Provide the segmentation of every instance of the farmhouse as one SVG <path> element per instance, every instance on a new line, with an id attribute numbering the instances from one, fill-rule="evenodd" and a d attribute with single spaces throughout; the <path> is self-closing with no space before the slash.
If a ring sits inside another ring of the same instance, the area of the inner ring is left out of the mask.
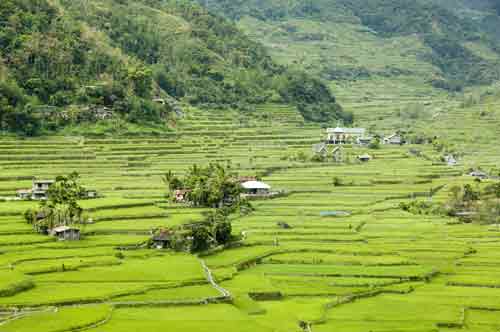
<path id="1" fill-rule="evenodd" d="M 56 237 L 60 240 L 63 241 L 61 240 L 71 241 L 80 240 L 80 230 L 76 228 L 74 228 L 67 226 L 60 226 L 53 228 L 50 232 L 51 235 Z"/>
<path id="2" fill-rule="evenodd" d="M 33 184 L 31 189 L 23 189 L 17 190 L 17 197 L 22 199 L 44 200 L 48 199 L 48 193 L 49 187 L 56 181 L 52 180 L 33 180 Z"/>
<path id="3" fill-rule="evenodd" d="M 367 154 L 363 154 L 363 155 L 358 156 L 358 160 L 361 162 L 369 162 L 372 158 L 371 156 Z"/>
<path id="4" fill-rule="evenodd" d="M 320 144 L 315 144 L 312 146 L 312 150 L 315 154 L 325 158 L 331 156 L 332 156 L 334 161 L 337 162 L 342 162 L 343 158 L 342 157 L 343 150 L 341 146 L 337 146 L 332 149 L 329 147 L 332 145 L 328 145 L 325 143 L 318 143 Z"/>
<path id="5" fill-rule="evenodd" d="M 360 138 L 364 137 L 366 130 L 363 128 L 344 128 L 338 127 L 334 128 L 327 128 L 327 144 L 343 144 L 355 142 Z"/>
<path id="6" fill-rule="evenodd" d="M 241 184 L 244 190 L 244 195 L 249 196 L 270 196 L 271 194 L 270 192 L 271 188 L 270 186 L 263 182 L 257 181 L 248 181 Z"/>
<path id="7" fill-rule="evenodd" d="M 396 133 L 384 138 L 384 144 L 400 145 L 404 143 L 403 138 L 400 134 Z"/>

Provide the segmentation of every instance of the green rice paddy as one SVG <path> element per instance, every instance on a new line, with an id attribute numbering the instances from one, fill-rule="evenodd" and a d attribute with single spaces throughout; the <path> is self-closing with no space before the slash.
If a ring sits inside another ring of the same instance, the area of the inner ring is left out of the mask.
<path id="1" fill-rule="evenodd" d="M 11 136 L 0 139 L 0 327 L 0 332 L 42 332 L 199 331 L 298 332 L 306 330 L 315 332 L 464 331 L 500 331 L 500 232 L 493 226 L 457 223 L 453 218 L 430 215 L 413 215 L 400 210 L 398 204 L 415 198 L 429 200 L 430 190 L 443 186 L 431 199 L 438 202 L 445 200 L 452 184 L 474 183 L 471 178 L 463 175 L 469 167 L 482 166 L 487 169 L 500 164 L 500 150 L 490 139 L 500 134 L 500 118 L 494 101 L 488 101 L 489 108 L 495 110 L 486 118 L 475 115 L 481 104 L 465 110 L 449 101 L 449 108 L 430 124 L 416 123 L 416 128 L 457 142 L 464 154 L 459 166 L 451 167 L 435 162 L 440 155 L 430 146 L 386 146 L 374 151 L 356 147 L 344 148 L 352 162 L 345 164 L 324 164 L 290 159 L 300 151 L 310 155 L 311 145 L 320 139 L 321 128 L 305 123 L 295 109 L 279 105 L 265 105 L 247 116 L 234 112 L 189 110 L 174 133 L 165 136 L 108 138 L 58 137 L 19 140 Z M 244 238 L 234 247 L 201 256 L 151 249 L 144 247 L 152 229 L 200 221 L 205 210 L 168 203 L 161 177 L 168 169 L 180 174 L 193 164 L 205 164 L 211 161 L 229 162 L 243 175 L 263 174 L 263 180 L 276 189 L 286 190 L 287 196 L 253 202 L 255 210 L 250 216 L 233 216 L 233 233 Z M 73 171 L 80 172 L 84 185 L 100 192 L 104 197 L 81 202 L 85 212 L 94 221 L 82 228 L 83 239 L 76 242 L 63 242 L 35 233 L 22 219 L 22 212 L 37 202 L 11 201 L 17 189 L 31 187 L 31 177 L 50 178 Z M 356 110 L 359 124 L 366 127 L 373 125 L 388 130 L 395 125 L 372 118 L 369 109 Z M 205 263 L 218 283 L 232 295 L 226 298 L 206 279 Z M 375 156 L 371 163 L 355 163 L 355 156 L 366 152 Z M 321 217 L 324 211 L 348 211 L 350 216 Z M 426 159 L 408 153 L 411 148 L 418 148 L 432 158 Z M 343 186 L 333 186 L 334 176 L 343 179 Z M 287 229 L 278 227 L 279 221 L 291 226 Z"/>

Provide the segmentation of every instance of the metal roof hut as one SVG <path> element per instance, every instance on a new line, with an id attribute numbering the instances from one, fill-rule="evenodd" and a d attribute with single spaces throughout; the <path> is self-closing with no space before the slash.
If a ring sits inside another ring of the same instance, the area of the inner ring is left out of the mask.
<path id="1" fill-rule="evenodd" d="M 363 154 L 363 155 L 358 156 L 358 160 L 361 162 L 369 162 L 372 158 L 371 156 L 367 154 Z"/>
<path id="2" fill-rule="evenodd" d="M 270 195 L 270 193 L 271 187 L 265 183 L 264 182 L 256 181 L 248 181 L 243 183 L 242 184 L 242 188 L 243 187 L 246 194 L 250 196 L 265 196 Z"/>
<path id="3" fill-rule="evenodd" d="M 65 241 L 75 241 L 80 240 L 80 231 L 79 229 L 67 226 L 60 226 L 53 228 L 50 232 L 51 235 L 56 237 L 60 240 Z"/>
<path id="4" fill-rule="evenodd" d="M 488 174 L 482 171 L 481 171 L 475 170 L 477 171 L 473 171 L 468 175 L 470 176 L 481 179 L 486 179 L 488 178 Z"/>
<path id="5" fill-rule="evenodd" d="M 173 236 L 173 232 L 169 230 L 161 230 L 161 231 L 157 233 L 153 236 L 151 240 L 152 240 L 153 247 L 158 249 L 162 249 L 171 247 L 172 240 Z"/>
<path id="6" fill-rule="evenodd" d="M 396 133 L 384 138 L 384 144 L 401 145 L 404 143 L 403 138 L 400 134 Z"/>

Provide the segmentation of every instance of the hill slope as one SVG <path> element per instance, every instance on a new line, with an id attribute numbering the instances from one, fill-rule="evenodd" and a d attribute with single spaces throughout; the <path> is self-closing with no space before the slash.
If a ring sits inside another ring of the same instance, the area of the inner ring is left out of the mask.
<path id="1" fill-rule="evenodd" d="M 19 1 L 7 0 L 0 3 L 0 72 L 2 79 L 0 86 L 0 129 L 34 134 L 41 129 L 56 129 L 68 123 L 78 123 L 104 117 L 110 112 L 115 116 L 130 122 L 143 123 L 157 123 L 167 118 L 174 105 L 172 100 L 176 99 L 191 105 L 203 105 L 209 107 L 251 108 L 255 105 L 271 101 L 286 102 L 298 106 L 306 118 L 313 120 L 331 120 L 344 116 L 329 89 L 319 80 L 300 72 L 292 72 L 275 63 L 260 44 L 251 40 L 239 31 L 234 24 L 210 13 L 194 3 L 185 1 L 63 0 Z M 168 103 L 157 103 L 160 99 Z"/>
<path id="2" fill-rule="evenodd" d="M 500 39 L 496 28 L 500 21 L 497 11 L 497 1 L 481 1 L 449 0 L 445 1 L 425 0 L 412 1 L 408 0 L 322 0 L 318 1 L 302 0 L 287 1 L 271 0 L 230 1 L 226 0 L 211 0 L 207 2 L 208 8 L 216 12 L 223 12 L 229 17 L 237 21 L 240 27 L 255 39 L 261 41 L 271 49 L 271 53 L 284 63 L 306 69 L 327 79 L 352 81 L 372 78 L 380 80 L 405 79 L 415 83 L 453 91 L 458 91 L 470 86 L 489 84 L 499 79 Z"/>

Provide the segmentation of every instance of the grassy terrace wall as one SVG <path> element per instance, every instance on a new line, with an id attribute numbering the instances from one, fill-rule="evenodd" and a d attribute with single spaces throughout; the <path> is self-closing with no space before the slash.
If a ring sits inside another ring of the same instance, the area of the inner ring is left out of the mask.
<path id="1" fill-rule="evenodd" d="M 474 331 L 498 331 L 500 319 L 500 232 L 489 226 L 455 224 L 449 217 L 411 215 L 398 209 L 399 202 L 425 196 L 433 188 L 444 186 L 432 199 L 443 201 L 451 184 L 471 182 L 470 178 L 461 176 L 463 170 L 474 163 L 487 165 L 498 164 L 500 154 L 486 141 L 463 140 L 465 149 L 476 154 L 466 154 L 463 166 L 452 168 L 408 154 L 409 146 L 384 146 L 379 150 L 368 152 L 375 157 L 370 163 L 325 164 L 293 160 L 299 151 L 310 155 L 311 144 L 319 140 L 320 127 L 305 124 L 295 110 L 275 105 L 266 105 L 252 114 L 244 115 L 231 112 L 205 112 L 193 110 L 179 123 L 176 133 L 167 137 L 135 137 L 91 139 L 58 137 L 23 140 L 0 138 L 0 197 L 12 197 L 17 189 L 30 187 L 30 177 L 49 178 L 71 171 L 79 171 L 86 186 L 97 189 L 105 197 L 81 202 L 94 222 L 83 228 L 83 240 L 76 242 L 60 242 L 34 233 L 22 220 L 21 213 L 35 202 L 0 201 L 0 332 L 55 332 L 88 330 L 93 332 L 156 331 L 175 325 L 176 331 L 301 331 L 300 322 L 307 322 L 313 331 L 445 331 L 448 327 Z M 263 179 L 275 188 L 286 190 L 290 195 L 254 203 L 256 211 L 246 217 L 233 217 L 233 233 L 245 235 L 238 245 L 203 257 L 219 285 L 231 292 L 232 303 L 211 303 L 221 295 L 208 281 L 198 257 L 138 247 L 148 239 L 150 230 L 201 220 L 204 210 L 167 203 L 161 177 L 168 169 L 180 174 L 192 164 L 228 160 L 243 175 L 266 174 Z M 470 115 L 455 109 L 446 114 L 446 120 L 433 123 L 427 130 L 445 130 L 457 138 L 461 131 L 499 130 L 491 121 L 471 118 L 462 129 L 453 128 L 448 120 Z M 321 212 L 349 211 L 350 217 L 321 217 Z M 366 111 L 359 114 L 364 126 L 378 122 Z M 430 146 L 417 146 L 433 159 L 439 156 Z M 348 146 L 345 153 L 355 156 L 368 150 Z M 333 177 L 342 178 L 343 186 L 333 186 Z M 286 222 L 292 228 L 280 229 L 277 222 Z"/>

